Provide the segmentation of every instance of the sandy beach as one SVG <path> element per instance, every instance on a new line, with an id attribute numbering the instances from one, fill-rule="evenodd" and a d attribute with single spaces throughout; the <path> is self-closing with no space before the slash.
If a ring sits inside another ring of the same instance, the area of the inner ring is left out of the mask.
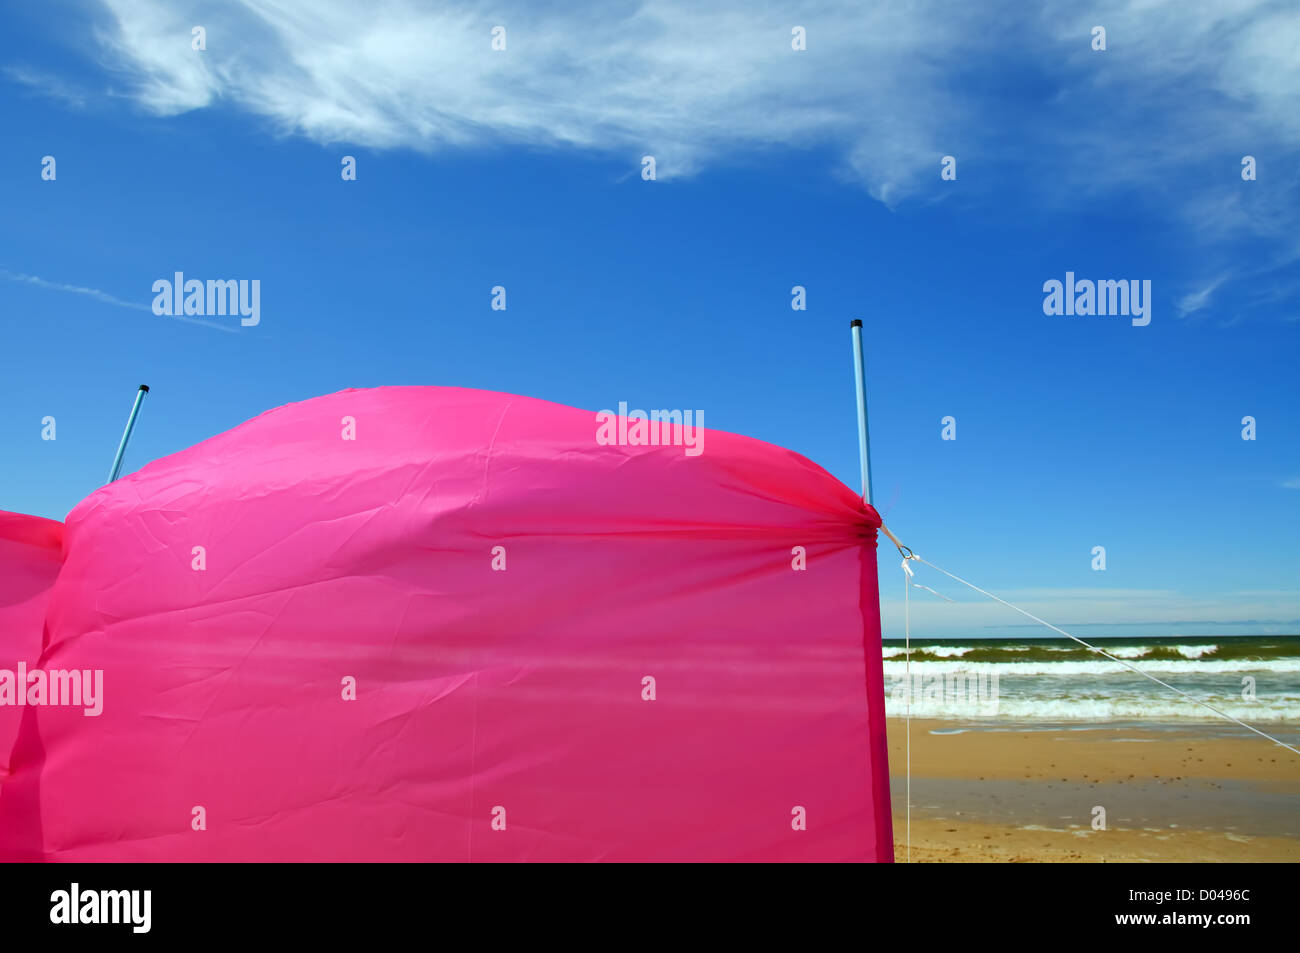
<path id="1" fill-rule="evenodd" d="M 1231 737 L 1195 724 L 1158 730 L 1112 727 L 973 730 L 958 722 L 914 719 L 911 724 L 911 862 L 1257 862 L 1300 861 L 1300 756 L 1247 733 Z M 897 861 L 908 860 L 905 796 L 905 726 L 902 719 L 888 719 Z M 1097 807 L 1105 810 L 1105 830 L 1093 829 Z"/>

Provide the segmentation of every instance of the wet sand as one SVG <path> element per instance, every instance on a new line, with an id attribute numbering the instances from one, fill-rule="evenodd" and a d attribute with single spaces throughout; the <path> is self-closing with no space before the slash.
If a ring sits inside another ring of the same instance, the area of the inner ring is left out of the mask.
<path id="1" fill-rule="evenodd" d="M 1234 738 L 1193 726 L 1158 730 L 1100 726 L 1087 730 L 966 730 L 958 723 L 913 720 L 911 732 L 912 862 L 1108 862 L 1300 861 L 1300 756 L 1249 733 Z M 907 860 L 906 838 L 904 722 L 888 719 L 897 860 Z M 1105 829 L 1094 829 L 1097 808 L 1104 809 Z"/>

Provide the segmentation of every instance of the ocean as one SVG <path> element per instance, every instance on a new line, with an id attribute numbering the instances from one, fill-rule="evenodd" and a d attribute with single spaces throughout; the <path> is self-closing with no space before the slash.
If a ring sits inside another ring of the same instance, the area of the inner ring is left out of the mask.
<path id="1" fill-rule="evenodd" d="M 913 639 L 911 662 L 911 717 L 961 720 L 983 728 L 1120 726 L 1151 727 L 1221 723 L 1230 733 L 1244 730 L 1121 665 L 1066 639 Z M 1300 728 L 1300 635 L 1130 638 L 1093 638 L 1090 643 L 1228 714 L 1271 734 L 1289 727 L 1289 742 Z M 909 702 L 904 641 L 887 638 L 883 649 L 887 715 L 903 716 Z"/>

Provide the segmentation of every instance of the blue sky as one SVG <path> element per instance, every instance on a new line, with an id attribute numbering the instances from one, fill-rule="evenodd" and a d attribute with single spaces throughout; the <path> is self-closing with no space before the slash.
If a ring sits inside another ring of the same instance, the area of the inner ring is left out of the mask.
<path id="1" fill-rule="evenodd" d="M 849 318 L 866 323 L 876 500 L 889 525 L 921 555 L 1084 635 L 1300 631 L 1300 375 L 1295 374 L 1300 309 L 1300 11 L 1275 3 L 1096 4 L 1084 14 L 992 2 L 976 13 L 940 5 L 736 4 L 502 5 L 487 15 L 459 5 L 256 2 L 220 5 L 111 1 L 8 11 L 0 39 L 5 138 L 0 154 L 0 301 L 5 313 L 0 362 L 0 508 L 59 518 L 103 481 L 137 384 L 152 386 L 126 464 L 129 471 L 280 404 L 352 386 L 427 383 L 505 390 L 595 410 L 618 405 L 704 409 L 707 424 L 794 448 L 857 486 Z M 261 324 L 213 317 L 216 329 L 152 314 L 152 283 L 179 270 L 191 277 L 260 279 Z M 1043 314 L 1043 282 L 1066 275 L 1152 281 L 1152 321 Z M 970 601 L 933 572 L 919 580 L 963 601 L 953 606 L 915 592 L 914 634 L 1030 634 L 1007 609 Z M 900 573 L 890 547 L 881 555 L 886 635 L 897 635 Z M 357 157 L 357 181 L 340 179 L 341 156 Z M 492 286 L 507 288 L 507 311 L 490 310 Z M 956 156 L 957 180 L 940 180 L 942 156 Z M 807 311 L 790 309 L 792 286 L 807 288 Z M 1091 49 L 1091 27 L 1106 25 L 1107 50 Z M 658 180 L 640 178 L 644 154 L 656 156 Z M 957 418 L 957 440 L 940 440 L 943 416 Z M 807 28 L 807 50 L 791 50 L 792 26 Z M 1242 181 L 1242 156 L 1255 156 L 1259 178 Z M 41 440 L 43 416 L 57 418 L 57 441 Z M 504 24 L 507 49 L 491 50 L 490 29 Z M 1240 439 L 1244 415 L 1258 420 L 1258 439 Z M 205 25 L 207 50 L 191 49 L 192 26 Z M 1107 547 L 1106 572 L 1090 568 L 1096 545 Z M 57 179 L 41 180 L 43 156 L 55 156 Z"/>

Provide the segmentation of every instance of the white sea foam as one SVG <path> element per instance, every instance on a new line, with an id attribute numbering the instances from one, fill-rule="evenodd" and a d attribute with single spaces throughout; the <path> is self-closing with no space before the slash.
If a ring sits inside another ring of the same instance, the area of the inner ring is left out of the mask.
<path id="1" fill-rule="evenodd" d="M 1145 657 L 1154 651 L 1165 650 L 1177 651 L 1185 659 L 1197 659 L 1216 652 L 1220 646 L 1211 644 L 1209 645 L 1179 645 L 1153 646 L 1147 645 L 1110 647 L 1105 650 L 1117 658 L 1130 659 L 1136 659 Z"/>
<path id="2" fill-rule="evenodd" d="M 1009 653 L 1027 652 L 1033 649 L 1040 652 L 1057 653 L 1076 653 L 1083 648 L 1076 644 L 1054 645 L 1009 645 L 990 642 L 984 645 L 951 646 L 943 645 L 912 645 L 913 657 L 924 655 L 930 658 L 961 658 L 976 650 Z M 1102 646 L 1112 656 L 1127 660 L 1142 659 L 1154 652 L 1175 651 L 1185 659 L 1194 660 L 1216 653 L 1220 647 L 1216 644 L 1202 645 L 1180 645 L 1167 645 Z M 906 654 L 905 646 L 884 646 L 882 650 L 882 658 L 904 658 Z"/>
<path id="3" fill-rule="evenodd" d="M 999 700 L 996 721 L 1047 722 L 1085 721 L 1090 722 L 1134 721 L 1215 721 L 1219 718 L 1213 712 L 1170 693 L 1156 697 L 1129 696 L 1110 698 L 1057 698 L 1014 696 L 1003 690 Z M 1294 723 L 1300 716 L 1300 697 L 1287 696 L 1248 703 L 1211 697 L 1204 699 L 1220 711 L 1251 724 Z M 911 714 L 912 718 L 978 718 L 979 714 L 968 705 L 946 703 L 941 699 L 918 698 L 912 699 Z M 905 708 L 886 694 L 886 714 L 902 717 Z"/>
<path id="4" fill-rule="evenodd" d="M 1149 646 L 1119 646 L 1106 649 L 1109 653 L 1117 658 L 1130 659 L 1135 659 L 1143 657 L 1151 650 Z"/>
<path id="5" fill-rule="evenodd" d="M 1003 677 L 1030 675 L 1096 675 L 1132 672 L 1126 665 L 1099 656 L 1094 660 L 1050 662 L 1040 661 L 1014 662 L 940 661 L 912 659 L 913 673 L 920 669 L 924 674 L 932 674 L 997 672 Z M 1130 663 L 1140 671 L 1152 674 L 1228 674 L 1241 672 L 1300 673 L 1300 657 L 1262 661 L 1247 660 L 1137 659 Z M 905 659 L 884 660 L 885 675 L 901 676 L 905 669 Z"/>
<path id="6" fill-rule="evenodd" d="M 1180 645 L 1174 646 L 1185 658 L 1195 659 L 1215 652 L 1219 649 L 1217 645 Z"/>
<path id="7" fill-rule="evenodd" d="M 1009 646 L 992 643 L 986 646 L 975 645 L 959 646 L 931 645 L 922 646 L 912 645 L 912 651 L 913 657 L 923 653 L 929 656 L 936 656 L 941 658 L 962 657 L 975 649 L 985 650 L 990 648 L 1000 652 L 1020 652 L 1029 651 L 1030 646 Z M 883 646 L 882 651 L 882 658 L 906 658 L 906 648 L 902 646 Z"/>

